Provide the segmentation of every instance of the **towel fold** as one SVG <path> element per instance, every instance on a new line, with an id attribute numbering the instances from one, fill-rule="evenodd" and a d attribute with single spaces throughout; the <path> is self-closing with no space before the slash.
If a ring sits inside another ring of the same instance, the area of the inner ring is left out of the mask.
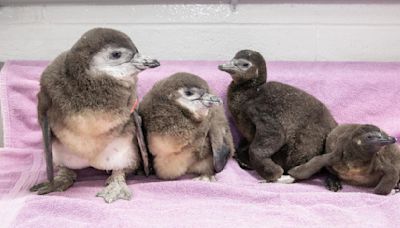
<path id="1" fill-rule="evenodd" d="M 4 121 L 5 148 L 0 149 L 0 216 L 1 226 L 24 227 L 111 227 L 328 227 L 332 226 L 373 227 L 400 227 L 400 214 L 398 208 L 400 201 L 400 193 L 383 196 L 372 194 L 372 189 L 345 185 L 341 193 L 330 192 L 324 188 L 323 178 L 318 176 L 310 180 L 294 184 L 258 184 L 259 178 L 255 172 L 243 170 L 233 161 L 229 161 L 225 169 L 217 175 L 218 181 L 213 183 L 191 180 L 191 175 L 176 181 L 161 181 L 154 177 L 130 176 L 128 182 L 134 196 L 131 201 L 121 200 L 109 205 L 94 195 L 103 188 L 107 173 L 91 169 L 79 170 L 78 181 L 68 191 L 39 196 L 29 193 L 28 189 L 35 183 L 45 180 L 45 167 L 41 143 L 41 135 L 36 116 L 36 94 L 38 90 L 40 74 L 48 63 L 43 61 L 8 61 L 0 73 L 0 88 L 1 102 Z M 400 63 L 388 63 L 270 62 L 268 66 L 268 79 L 283 82 L 300 88 L 314 95 L 326 104 L 340 123 L 351 122 L 376 124 L 392 135 L 400 137 L 400 104 L 398 97 L 400 93 Z M 189 61 L 162 61 L 161 67 L 145 71 L 139 75 L 138 93 L 141 98 L 152 86 L 155 82 L 175 72 L 184 71 L 194 73 L 206 79 L 214 91 L 226 101 L 226 89 L 231 80 L 226 73 L 217 70 L 217 65 L 221 62 Z M 238 140 L 237 131 L 233 128 L 236 143 Z"/>

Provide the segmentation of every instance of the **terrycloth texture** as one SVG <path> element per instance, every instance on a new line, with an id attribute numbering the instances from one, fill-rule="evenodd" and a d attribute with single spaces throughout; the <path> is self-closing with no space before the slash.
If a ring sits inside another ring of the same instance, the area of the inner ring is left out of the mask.
<path id="1" fill-rule="evenodd" d="M 32 227 L 86 227 L 90 226 L 111 227 L 279 227 L 325 227 L 329 226 L 376 227 L 400 227 L 399 194 L 380 196 L 372 194 L 372 189 L 351 187 L 346 184 L 342 193 L 333 193 L 325 190 L 321 178 L 315 178 L 309 181 L 290 185 L 278 184 L 258 184 L 258 176 L 254 173 L 240 169 L 234 161 L 230 161 L 224 171 L 217 175 L 218 182 L 212 183 L 193 181 L 187 177 L 177 181 L 160 181 L 155 178 L 131 177 L 128 182 L 134 194 L 132 201 L 118 201 L 110 205 L 104 203 L 102 199 L 93 196 L 103 187 L 106 177 L 105 173 L 91 169 L 80 171 L 78 183 L 65 192 L 41 196 L 30 194 L 27 190 L 31 185 L 45 178 L 45 168 L 41 147 L 41 136 L 36 118 L 36 96 L 39 76 L 48 62 L 9 61 L 0 74 L 0 91 L 5 130 L 5 149 L 0 149 L 0 216 L 1 226 Z M 283 82 L 302 88 L 325 102 L 339 122 L 373 123 L 385 129 L 389 134 L 400 136 L 400 108 L 398 98 L 400 87 L 400 63 L 319 63 L 297 62 L 268 62 L 269 79 Z M 161 67 L 143 72 L 139 76 L 139 95 L 142 96 L 158 80 L 178 71 L 185 71 L 200 75 L 207 80 L 212 88 L 225 99 L 225 92 L 230 79 L 228 75 L 216 69 L 218 62 L 172 62 L 164 61 Z"/>

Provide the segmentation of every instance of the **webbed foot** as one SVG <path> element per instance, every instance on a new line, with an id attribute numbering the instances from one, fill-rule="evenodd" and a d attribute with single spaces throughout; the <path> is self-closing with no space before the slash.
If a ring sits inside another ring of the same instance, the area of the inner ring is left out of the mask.
<path id="1" fill-rule="evenodd" d="M 267 182 L 277 182 L 283 175 L 284 171 L 280 166 L 276 164 L 271 161 L 271 163 L 264 167 L 261 173 L 259 173 L 266 181 Z"/>
<path id="2" fill-rule="evenodd" d="M 129 188 L 126 183 L 125 177 L 125 173 L 122 171 L 113 171 L 112 175 L 107 179 L 106 183 L 106 187 L 98 193 L 95 195 L 98 197 L 102 197 L 107 203 L 111 203 L 119 199 L 130 200 L 132 195 L 132 194 Z"/>
<path id="3" fill-rule="evenodd" d="M 340 191 L 342 189 L 342 185 L 340 179 L 337 177 L 333 175 L 328 175 L 325 180 L 325 185 L 328 190 L 336 192 Z"/>
<path id="4" fill-rule="evenodd" d="M 68 188 L 72 186 L 75 181 L 77 177 L 77 174 L 73 171 L 64 167 L 60 168 L 59 172 L 57 174 L 54 178 L 53 182 L 45 182 L 37 184 L 30 188 L 30 192 L 35 192 L 39 195 L 47 194 L 51 192 L 59 192 L 67 190 Z"/>

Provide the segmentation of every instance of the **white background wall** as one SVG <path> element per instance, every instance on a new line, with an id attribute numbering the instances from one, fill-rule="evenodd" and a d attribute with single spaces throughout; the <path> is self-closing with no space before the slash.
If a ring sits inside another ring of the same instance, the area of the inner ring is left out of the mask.
<path id="1" fill-rule="evenodd" d="M 239 0 L 236 11 L 232 11 L 229 0 L 187 1 L 182 0 L 154 1 L 114 1 L 115 4 L 95 5 L 94 3 L 103 3 L 108 1 L 95 0 L 87 1 L 86 5 L 73 0 L 66 4 L 49 4 L 44 1 L 0 0 L 0 54 L 0 61 L 11 59 L 53 59 L 58 53 L 69 48 L 79 38 L 81 34 L 92 27 L 101 26 L 119 29 L 130 35 L 139 48 L 144 54 L 163 59 L 187 59 L 216 60 L 229 59 L 238 49 L 249 48 L 259 50 L 270 60 L 314 60 L 323 61 L 327 60 L 340 61 L 346 60 L 361 61 L 400 61 L 400 1 L 351 0 L 347 1 L 314 0 L 274 1 L 253 1 Z M 43 2 L 38 4 L 24 5 L 24 2 Z M 183 3 L 194 3 L 188 5 Z"/>

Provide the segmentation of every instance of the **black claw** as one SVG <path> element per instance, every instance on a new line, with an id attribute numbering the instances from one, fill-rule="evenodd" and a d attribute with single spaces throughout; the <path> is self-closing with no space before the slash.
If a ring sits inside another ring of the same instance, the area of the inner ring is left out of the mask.
<path id="1" fill-rule="evenodd" d="M 328 175 L 325 180 L 325 184 L 327 189 L 331 191 L 336 192 L 340 191 L 342 188 L 341 182 L 337 177 L 332 175 Z"/>
<path id="2" fill-rule="evenodd" d="M 42 195 L 47 194 L 54 191 L 54 188 L 53 184 L 52 184 L 48 182 L 46 182 L 33 186 L 30 190 L 30 191 L 35 192 L 37 192 L 38 195 Z"/>
<path id="3" fill-rule="evenodd" d="M 241 168 L 247 170 L 253 170 L 253 169 L 249 163 L 249 157 L 248 153 L 242 151 L 238 151 L 234 156 L 234 158 L 238 163 Z"/>
<path id="4" fill-rule="evenodd" d="M 29 189 L 31 193 L 32 192 L 36 192 L 43 187 L 46 183 L 41 183 L 33 186 Z"/>
<path id="5" fill-rule="evenodd" d="M 47 194 L 51 192 L 54 192 L 54 189 L 49 187 L 48 188 L 46 187 L 39 189 L 37 192 L 38 195 L 42 195 Z"/>
<path id="6" fill-rule="evenodd" d="M 243 162 L 237 158 L 235 158 L 235 159 L 238 163 L 241 168 L 247 170 L 253 170 L 247 163 Z"/>
<path id="7" fill-rule="evenodd" d="M 395 190 L 395 194 L 396 193 L 400 192 L 400 182 L 398 183 L 397 184 L 394 189 Z"/>
<path id="8" fill-rule="evenodd" d="M 37 192 L 38 195 L 42 195 L 47 194 L 53 192 L 60 192 L 64 191 L 73 185 L 74 181 L 73 177 L 66 179 L 69 177 L 58 177 L 54 179 L 54 182 L 46 182 L 38 184 L 30 188 L 30 191 L 33 192 Z"/>

